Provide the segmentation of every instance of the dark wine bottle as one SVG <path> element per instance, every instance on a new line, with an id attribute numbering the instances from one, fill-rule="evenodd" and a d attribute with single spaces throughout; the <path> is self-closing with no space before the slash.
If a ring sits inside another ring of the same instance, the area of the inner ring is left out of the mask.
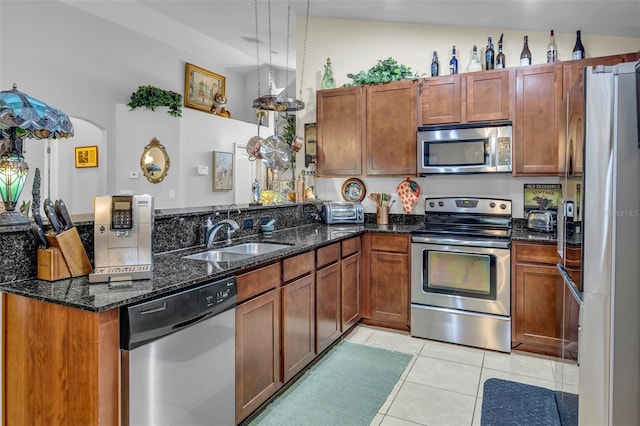
<path id="1" fill-rule="evenodd" d="M 581 41 L 581 31 L 577 29 L 577 36 L 575 45 L 573 49 L 572 57 L 574 60 L 577 59 L 584 59 L 585 57 L 585 50 L 583 45 Z"/>
<path id="2" fill-rule="evenodd" d="M 554 30 L 550 30 L 550 40 L 548 45 L 547 46 L 547 63 L 553 63 L 557 62 L 558 58 L 558 50 L 554 34 Z"/>
<path id="3" fill-rule="evenodd" d="M 456 50 L 455 45 L 453 45 L 452 52 L 452 56 L 449 63 L 449 73 L 452 74 L 458 74 L 458 61 L 456 55 Z"/>
<path id="4" fill-rule="evenodd" d="M 439 76 L 439 70 L 440 66 L 437 54 L 436 50 L 435 52 L 434 50 L 431 65 L 431 75 L 432 77 Z"/>
<path id="5" fill-rule="evenodd" d="M 526 34 L 524 37 L 524 43 L 523 48 L 521 52 L 520 59 L 520 65 L 523 66 L 531 65 L 532 61 L 532 58 L 531 53 L 528 46 L 528 37 Z"/>
<path id="6" fill-rule="evenodd" d="M 503 52 L 503 34 L 501 34 L 498 44 L 498 54 L 496 55 L 495 66 L 496 69 L 502 69 L 506 68 L 506 60 L 505 56 Z"/>
<path id="7" fill-rule="evenodd" d="M 488 43 L 485 52 L 485 70 L 491 70 L 495 68 L 495 55 L 494 48 L 491 37 L 488 37 Z"/>

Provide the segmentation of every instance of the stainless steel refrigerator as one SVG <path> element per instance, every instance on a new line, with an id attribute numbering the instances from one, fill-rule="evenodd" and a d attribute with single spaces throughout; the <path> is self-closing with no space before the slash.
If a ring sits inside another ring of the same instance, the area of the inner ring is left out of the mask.
<path id="1" fill-rule="evenodd" d="M 567 237 L 559 232 L 559 252 L 567 252 L 561 247 L 566 240 L 577 237 L 582 248 L 580 284 L 576 285 L 560 264 L 566 285 L 581 303 L 578 332 L 579 397 L 578 419 L 580 425 L 640 425 L 640 156 L 638 126 L 638 107 L 636 73 L 640 73 L 640 64 L 636 62 L 609 66 L 587 67 L 584 71 L 584 135 L 583 170 L 575 210 L 580 210 L 581 225 Z M 565 220 L 571 222 L 573 218 L 565 216 Z"/>

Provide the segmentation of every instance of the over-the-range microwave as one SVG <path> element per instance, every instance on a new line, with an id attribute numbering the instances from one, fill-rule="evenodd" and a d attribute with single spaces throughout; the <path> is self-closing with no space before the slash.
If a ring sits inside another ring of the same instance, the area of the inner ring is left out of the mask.
<path id="1" fill-rule="evenodd" d="M 493 173 L 512 172 L 512 123 L 504 121 L 498 122 L 489 122 L 427 126 L 418 127 L 417 136 L 417 171 L 419 175 L 436 174 Z"/>

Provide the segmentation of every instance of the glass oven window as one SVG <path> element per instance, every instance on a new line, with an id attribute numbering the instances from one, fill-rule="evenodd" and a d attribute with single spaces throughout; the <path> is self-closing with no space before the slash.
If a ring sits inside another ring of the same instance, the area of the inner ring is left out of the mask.
<path id="1" fill-rule="evenodd" d="M 424 273 L 423 288 L 425 292 L 446 294 L 485 299 L 496 299 L 496 263 L 495 256 L 483 254 L 462 253 L 439 251 L 424 251 Z"/>
<path id="2" fill-rule="evenodd" d="M 488 163 L 489 149 L 489 144 L 487 139 L 471 139 L 462 141 L 430 142 L 425 142 L 425 149 L 424 153 L 425 159 L 425 166 L 465 166 L 484 165 Z"/>

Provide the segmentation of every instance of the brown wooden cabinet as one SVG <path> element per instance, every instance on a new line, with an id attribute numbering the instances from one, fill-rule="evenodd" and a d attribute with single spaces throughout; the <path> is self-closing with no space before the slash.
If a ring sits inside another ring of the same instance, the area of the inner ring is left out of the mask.
<path id="1" fill-rule="evenodd" d="M 343 333 L 358 322 L 361 318 L 361 238 L 357 237 L 342 241 L 341 281 L 342 283 L 341 292 L 341 331 Z"/>
<path id="2" fill-rule="evenodd" d="M 289 380 L 312 360 L 316 356 L 315 345 L 315 286 L 314 267 L 315 253 L 311 251 L 306 253 L 283 260 L 283 281 L 294 279 L 290 282 L 283 282 L 281 291 L 282 327 L 282 378 L 284 383 Z"/>
<path id="3" fill-rule="evenodd" d="M 415 83 L 410 80 L 360 87 L 352 87 L 318 91 L 316 95 L 317 109 L 317 177 L 352 176 L 383 176 L 416 175 L 416 137 L 417 121 Z"/>
<path id="4" fill-rule="evenodd" d="M 119 309 L 113 309 L 99 314 L 69 307 L 5 293 L 3 297 L 3 394 L 4 402 L 3 425 L 51 424 L 88 425 L 118 425 L 119 419 Z"/>
<path id="5" fill-rule="evenodd" d="M 410 258 L 409 254 L 410 240 L 409 235 L 383 234 L 373 233 L 364 235 L 365 251 L 367 262 L 363 292 L 363 318 L 367 323 L 383 325 L 394 328 L 403 329 L 409 329 L 409 290 Z"/>
<path id="6" fill-rule="evenodd" d="M 555 356 L 561 356 L 562 340 L 562 323 L 564 282 L 556 266 L 558 258 L 555 244 L 532 243 L 515 241 L 512 246 L 512 347 L 522 350 Z"/>
<path id="7" fill-rule="evenodd" d="M 363 88 L 359 87 L 351 87 L 317 91 L 317 131 L 316 172 L 318 177 L 347 176 L 359 176 L 363 174 L 362 163 L 363 152 L 364 112 Z"/>
<path id="8" fill-rule="evenodd" d="M 559 157 L 558 172 L 564 174 L 567 170 L 569 175 L 578 176 L 582 174 L 583 166 L 584 126 L 584 68 L 589 66 L 606 65 L 615 65 L 619 63 L 635 61 L 640 58 L 640 52 L 631 53 L 562 62 L 564 101 L 562 110 L 566 115 L 561 113 L 562 123 L 562 128 L 566 129 L 566 144 L 559 144 Z"/>
<path id="9" fill-rule="evenodd" d="M 280 292 L 280 262 L 237 276 L 238 299 L 239 303 L 236 309 L 236 422 L 238 423 L 256 409 L 280 388 L 282 384 L 280 369 L 280 354 L 281 348 L 280 337 L 281 323 Z"/>
<path id="10" fill-rule="evenodd" d="M 511 109 L 514 104 L 511 100 L 512 70 L 494 70 L 477 73 L 470 73 L 465 75 L 466 83 L 466 122 L 489 121 L 508 120 L 512 115 Z"/>
<path id="11" fill-rule="evenodd" d="M 335 243 L 328 246 L 318 249 L 316 253 L 316 293 L 315 297 L 316 303 L 316 353 L 320 353 L 340 337 L 341 333 L 340 308 L 341 284 L 340 253 L 340 243 Z"/>
<path id="12" fill-rule="evenodd" d="M 462 122 L 461 95 L 461 79 L 460 75 L 453 75 L 424 79 L 420 83 L 421 118 L 420 121 L 423 125 L 458 123 Z"/>
<path id="13" fill-rule="evenodd" d="M 516 73 L 516 118 L 513 143 L 514 161 L 513 175 L 557 175 L 558 167 L 558 145 L 564 143 L 564 131 L 561 120 L 562 104 L 562 67 L 560 63 L 517 68 Z"/>
<path id="14" fill-rule="evenodd" d="M 416 94 L 416 84 L 412 81 L 401 81 L 385 84 L 365 86 L 366 106 L 366 130 L 365 134 L 366 176 L 416 175 L 416 137 L 417 127 Z"/>
<path id="15" fill-rule="evenodd" d="M 509 120 L 513 114 L 512 89 L 512 70 L 493 70 L 480 72 L 428 78 L 420 81 L 420 108 L 421 116 L 419 122 L 425 125 L 446 124 L 487 121 Z"/>

